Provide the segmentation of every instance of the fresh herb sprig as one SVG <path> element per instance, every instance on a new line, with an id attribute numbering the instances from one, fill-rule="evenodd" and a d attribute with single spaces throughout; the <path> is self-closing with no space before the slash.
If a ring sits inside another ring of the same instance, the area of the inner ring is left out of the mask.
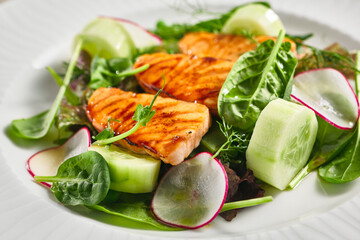
<path id="1" fill-rule="evenodd" d="M 343 73 L 350 72 L 348 71 L 356 72 L 360 71 L 356 67 L 355 61 L 352 59 L 350 54 L 344 54 L 337 52 L 319 49 L 309 45 L 303 44 L 302 46 L 310 50 L 310 53 L 308 53 L 298 61 L 298 64 L 296 69 L 296 73 L 298 73 L 318 68 L 333 68 L 338 70 Z"/>
<path id="2" fill-rule="evenodd" d="M 146 105 L 145 107 L 141 104 L 138 105 L 135 110 L 134 114 L 132 118 L 136 123 L 131 129 L 119 135 L 112 137 L 106 139 L 98 140 L 92 144 L 101 145 L 106 145 L 120 140 L 127 137 L 135 132 L 142 126 L 146 126 L 146 125 L 151 119 L 155 114 L 155 110 L 152 109 L 154 103 L 159 94 L 161 93 L 165 86 L 165 78 L 163 77 L 164 82 L 163 86 L 155 95 L 150 105 Z M 102 131 L 108 131 L 110 130 L 105 129 Z"/>
<path id="3" fill-rule="evenodd" d="M 97 89 L 101 87 L 115 87 L 119 85 L 121 81 L 122 81 L 127 77 L 134 75 L 148 69 L 149 65 L 147 64 L 136 69 L 131 69 L 132 65 L 133 65 L 131 60 L 127 58 L 119 58 L 107 59 L 96 56 L 92 60 L 90 69 L 91 75 L 89 85 L 89 87 L 93 89 Z"/>
<path id="4" fill-rule="evenodd" d="M 249 143 L 249 138 L 250 140 L 251 133 L 242 133 L 237 130 L 236 130 L 230 125 L 226 123 L 224 119 L 222 119 L 222 123 L 218 122 L 217 122 L 221 131 L 225 137 L 226 138 L 226 142 L 221 146 L 213 156 L 213 158 L 217 157 L 219 154 L 223 155 L 223 153 L 232 151 L 241 152 L 241 153 L 245 152 Z"/>
<path id="5" fill-rule="evenodd" d="M 108 128 L 106 128 L 95 136 L 91 137 L 95 140 L 102 140 L 114 137 L 115 133 L 114 132 L 111 128 L 110 123 L 112 121 L 121 122 L 120 120 L 116 119 L 109 118 L 108 120 L 107 127 Z"/>

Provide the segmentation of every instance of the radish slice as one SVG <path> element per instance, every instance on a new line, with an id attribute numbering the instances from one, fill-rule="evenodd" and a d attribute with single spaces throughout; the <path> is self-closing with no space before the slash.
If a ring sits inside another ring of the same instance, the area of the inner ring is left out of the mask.
<path id="1" fill-rule="evenodd" d="M 213 159 L 211 153 L 203 152 L 188 160 L 178 165 L 173 167 L 167 172 L 159 183 L 152 200 L 151 205 L 152 213 L 162 222 L 172 226 L 180 227 L 190 229 L 197 229 L 211 222 L 219 213 L 225 201 L 228 187 L 227 175 L 222 165 L 217 159 Z"/>
<path id="2" fill-rule="evenodd" d="M 101 17 L 105 18 L 109 18 L 117 21 L 120 22 L 129 34 L 133 41 L 136 47 L 140 49 L 153 46 L 157 46 L 162 44 L 162 41 L 160 37 L 152 33 L 143 27 L 129 20 L 120 18 L 101 16 Z"/>
<path id="3" fill-rule="evenodd" d="M 63 161 L 67 159 L 80 154 L 87 151 L 89 146 L 91 145 L 91 138 L 90 133 L 88 129 L 84 127 L 78 131 L 62 145 L 58 147 L 49 148 L 36 153 L 29 158 L 26 164 L 26 167 L 29 173 L 33 176 L 52 176 L 56 175 L 58 168 Z M 41 183 L 46 186 L 51 187 L 51 184 L 47 183 Z"/>
<path id="4" fill-rule="evenodd" d="M 313 110 L 319 116 L 337 128 L 345 130 L 352 129 L 359 117 L 359 103 L 356 95 L 348 81 L 343 74 L 336 70 L 331 68 L 319 69 L 311 70 L 301 73 L 294 77 L 293 87 L 291 96 L 302 104 Z"/>

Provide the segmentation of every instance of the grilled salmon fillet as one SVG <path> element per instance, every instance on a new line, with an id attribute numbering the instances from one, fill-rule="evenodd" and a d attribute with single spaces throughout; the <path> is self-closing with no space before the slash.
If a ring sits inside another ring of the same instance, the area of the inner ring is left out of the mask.
<path id="1" fill-rule="evenodd" d="M 181 163 L 199 144 L 202 137 L 209 129 L 211 122 L 211 118 L 208 108 L 204 105 L 176 100 L 169 98 L 158 97 L 153 106 L 156 112 L 148 124 L 144 127 L 140 127 L 137 131 L 126 138 L 116 142 L 118 144 L 137 153 L 148 154 L 165 162 L 174 165 Z M 110 126 L 116 135 L 126 132 L 136 124 L 132 117 L 138 104 L 142 104 L 143 106 L 150 105 L 154 95 L 150 94 L 138 94 L 130 92 L 125 92 L 116 88 L 99 88 L 93 93 L 88 102 L 87 111 L 87 115 L 93 125 L 99 132 L 106 128 L 109 118 L 116 119 L 121 122 L 110 121 Z"/>
<path id="2" fill-rule="evenodd" d="M 236 60 L 244 53 L 256 49 L 256 42 L 261 43 L 267 40 L 272 39 L 276 42 L 276 37 L 264 36 L 254 36 L 254 40 L 239 35 L 221 34 L 217 34 L 205 32 L 192 32 L 186 34 L 179 42 L 179 47 L 182 53 L 189 54 L 197 55 L 201 57 L 211 57 L 223 59 Z M 283 40 L 291 42 L 291 51 L 296 53 L 296 44 L 288 39 Z"/>
<path id="3" fill-rule="evenodd" d="M 155 54 L 147 54 L 140 56 L 134 64 L 134 69 L 147 64 L 151 65 L 148 69 L 135 75 L 139 83 L 144 90 L 149 93 L 156 93 L 163 85 L 163 76 L 165 79 L 165 87 L 161 94 L 165 96 L 190 102 L 194 102 L 203 104 L 207 106 L 213 114 L 217 114 L 217 99 L 222 86 L 235 61 L 211 58 L 213 57 L 199 57 L 192 55 L 180 54 L 153 53 Z"/>

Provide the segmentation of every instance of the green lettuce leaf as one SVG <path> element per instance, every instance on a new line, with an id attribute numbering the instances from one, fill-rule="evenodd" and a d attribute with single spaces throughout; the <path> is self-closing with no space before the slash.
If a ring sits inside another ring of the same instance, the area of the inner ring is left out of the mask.
<path id="1" fill-rule="evenodd" d="M 285 32 L 281 31 L 275 44 L 273 40 L 268 40 L 259 45 L 257 49 L 246 53 L 241 56 L 235 64 L 229 74 L 220 92 L 218 100 L 218 108 L 220 117 L 224 118 L 225 122 L 233 126 L 238 129 L 251 132 L 261 112 L 269 102 L 277 98 L 289 99 L 292 88 L 292 81 L 297 61 L 296 57 L 290 50 L 291 47 L 289 42 L 282 43 Z"/>

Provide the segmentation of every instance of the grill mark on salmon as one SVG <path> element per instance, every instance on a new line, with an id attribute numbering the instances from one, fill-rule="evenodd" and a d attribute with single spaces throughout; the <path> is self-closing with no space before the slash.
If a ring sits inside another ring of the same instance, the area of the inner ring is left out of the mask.
<path id="1" fill-rule="evenodd" d="M 147 54 L 140 56 L 134 64 L 134 69 L 149 63 L 149 69 L 135 75 L 139 83 L 146 92 L 155 94 L 158 89 L 162 88 L 163 82 L 163 76 L 165 79 L 165 87 L 160 96 L 170 97 L 190 102 L 194 102 L 206 105 L 213 114 L 217 114 L 217 100 L 219 92 L 223 84 L 235 61 L 221 59 L 217 59 L 210 57 L 201 58 L 194 55 L 180 54 L 153 53 L 155 54 Z"/>
<path id="2" fill-rule="evenodd" d="M 179 42 L 179 47 L 182 53 L 196 55 L 200 57 L 210 57 L 233 60 L 236 60 L 244 53 L 255 49 L 257 45 L 256 42 L 261 43 L 267 40 L 271 39 L 276 41 L 276 37 L 264 36 L 254 36 L 253 39 L 246 38 L 240 35 L 222 34 L 217 34 L 205 32 L 192 32 L 186 34 Z M 296 53 L 296 46 L 294 42 L 288 39 L 283 40 L 291 43 L 291 51 Z"/>
<path id="3" fill-rule="evenodd" d="M 211 123 L 210 113 L 207 107 L 203 105 L 176 100 L 169 98 L 163 98 L 159 96 L 156 100 L 153 106 L 156 112 L 154 116 L 145 127 L 140 127 L 137 131 L 126 138 L 115 143 L 119 145 L 138 153 L 148 154 L 165 162 L 174 165 L 178 164 L 184 160 L 199 144 L 202 137 L 208 130 Z M 93 93 L 88 102 L 87 111 L 87 115 L 93 125 L 99 132 L 107 127 L 107 122 L 109 118 L 116 119 L 121 122 L 110 121 L 110 126 L 117 135 L 125 132 L 132 128 L 136 122 L 132 119 L 135 109 L 138 104 L 149 105 L 154 96 L 150 94 L 137 94 L 129 92 L 125 92 L 116 88 L 99 88 Z"/>

